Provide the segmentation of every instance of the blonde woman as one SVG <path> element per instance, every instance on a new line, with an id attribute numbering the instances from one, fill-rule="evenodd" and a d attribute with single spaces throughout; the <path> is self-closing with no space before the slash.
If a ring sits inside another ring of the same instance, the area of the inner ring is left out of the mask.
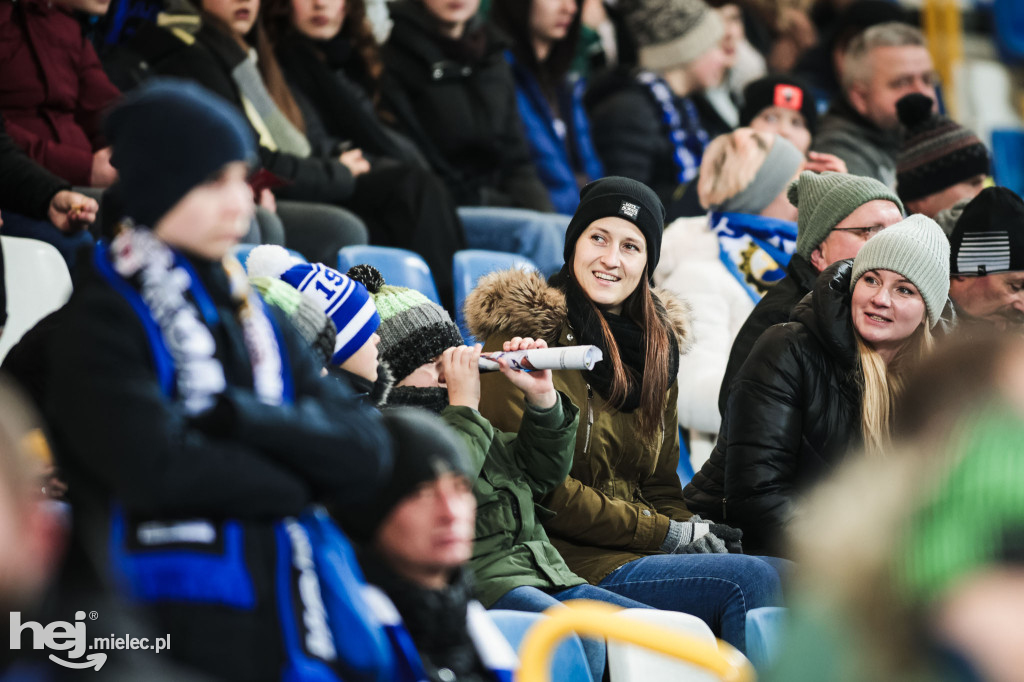
<path id="1" fill-rule="evenodd" d="M 902 389 L 905 370 L 932 347 L 931 328 L 938 320 L 948 295 L 949 244 L 938 225 L 924 216 L 915 215 L 901 221 L 867 243 L 855 259 L 837 262 L 822 273 L 810 295 L 795 309 L 790 322 L 769 328 L 758 340 L 736 378 L 731 391 L 717 445 L 702 472 L 718 468 L 722 477 L 704 476 L 688 485 L 684 495 L 691 511 L 744 530 L 744 551 L 780 556 L 784 529 L 795 513 L 797 495 L 835 468 L 849 449 L 862 443 L 869 453 L 880 453 L 888 445 L 894 402 Z"/>

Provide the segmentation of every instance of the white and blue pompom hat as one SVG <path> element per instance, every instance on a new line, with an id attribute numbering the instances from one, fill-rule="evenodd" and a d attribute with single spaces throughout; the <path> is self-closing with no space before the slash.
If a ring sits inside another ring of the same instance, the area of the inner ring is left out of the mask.
<path id="1" fill-rule="evenodd" d="M 332 360 L 332 364 L 341 365 L 366 343 L 381 324 L 381 320 L 370 294 L 363 285 L 338 271 L 321 263 L 308 264 L 292 256 L 283 247 L 271 245 L 261 245 L 251 251 L 246 261 L 246 268 L 250 277 L 271 277 L 278 278 L 294 287 L 309 299 L 316 302 L 327 316 L 331 318 L 338 330 Z"/>

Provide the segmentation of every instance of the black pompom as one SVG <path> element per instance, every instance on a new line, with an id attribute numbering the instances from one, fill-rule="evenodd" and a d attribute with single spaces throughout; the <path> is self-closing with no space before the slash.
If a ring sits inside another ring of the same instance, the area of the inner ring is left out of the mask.
<path id="1" fill-rule="evenodd" d="M 347 275 L 351 278 L 363 284 L 371 294 L 377 294 L 385 282 L 383 276 L 377 269 L 370 265 L 366 264 L 360 264 L 354 266 L 348 270 Z"/>
<path id="2" fill-rule="evenodd" d="M 897 112 L 899 120 L 905 127 L 910 128 L 915 127 L 929 120 L 932 114 L 933 100 L 925 95 L 918 93 L 913 93 L 905 96 L 898 100 L 896 104 Z"/>

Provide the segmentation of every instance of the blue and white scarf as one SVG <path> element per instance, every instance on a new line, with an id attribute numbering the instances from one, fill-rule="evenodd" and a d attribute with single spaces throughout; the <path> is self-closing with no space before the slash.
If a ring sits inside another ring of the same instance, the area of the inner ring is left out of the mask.
<path id="1" fill-rule="evenodd" d="M 770 288 L 786 275 L 786 268 L 796 248 L 797 224 L 788 221 L 741 213 L 712 212 L 709 216 L 709 223 L 718 240 L 721 261 L 756 304 Z"/>
<path id="2" fill-rule="evenodd" d="M 677 180 L 680 185 L 690 183 L 698 174 L 704 150 L 709 143 L 709 136 L 700 123 L 699 115 L 695 106 L 689 98 L 676 99 L 666 81 L 651 71 L 641 71 L 635 78 L 647 88 L 661 111 L 662 123 L 669 133 L 669 139 L 674 148 L 673 160 L 678 170 Z M 679 110 L 680 104 L 684 111 Z"/>

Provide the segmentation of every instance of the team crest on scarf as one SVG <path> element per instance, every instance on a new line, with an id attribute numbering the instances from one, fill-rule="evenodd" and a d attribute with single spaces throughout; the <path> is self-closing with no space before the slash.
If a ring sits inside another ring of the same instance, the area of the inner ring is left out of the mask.
<path id="1" fill-rule="evenodd" d="M 761 299 L 767 291 L 786 275 L 785 269 L 795 251 L 796 241 L 796 224 L 788 221 L 740 213 L 713 212 L 709 218 L 711 227 L 718 239 L 721 261 L 737 280 L 755 303 Z"/>

